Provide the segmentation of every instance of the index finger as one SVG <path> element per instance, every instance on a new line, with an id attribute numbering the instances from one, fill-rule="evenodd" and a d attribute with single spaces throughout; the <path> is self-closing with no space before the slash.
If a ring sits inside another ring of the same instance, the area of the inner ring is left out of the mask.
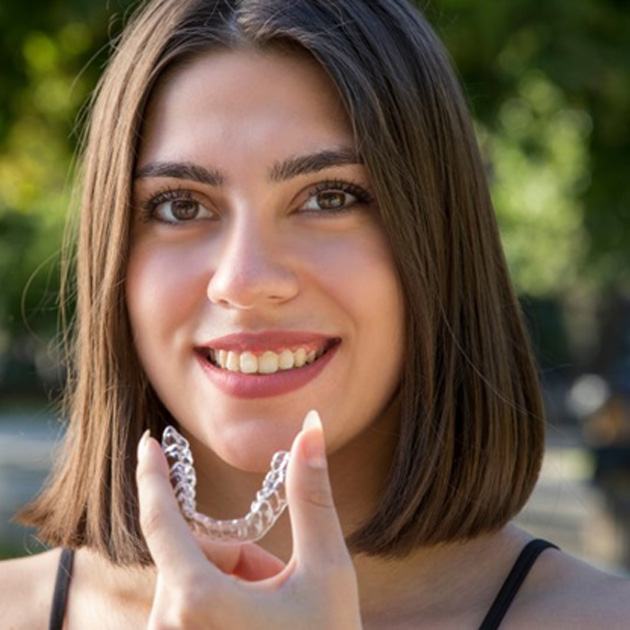
<path id="1" fill-rule="evenodd" d="M 200 569 L 206 571 L 214 569 L 207 561 L 179 509 L 170 481 L 167 461 L 158 442 L 149 436 L 147 431 L 138 444 L 138 463 L 136 473 L 140 514 L 140 525 L 152 557 L 160 573 L 167 575 L 189 573 Z"/>

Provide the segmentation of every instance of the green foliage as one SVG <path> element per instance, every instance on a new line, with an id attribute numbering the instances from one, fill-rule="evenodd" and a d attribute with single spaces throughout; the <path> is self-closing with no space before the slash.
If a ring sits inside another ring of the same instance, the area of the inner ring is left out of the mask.
<path id="1" fill-rule="evenodd" d="M 627 3 L 616 0 L 566 0 L 491 2 L 468 0 L 436 0 L 422 4 L 447 46 L 463 79 L 495 176 L 493 183 L 494 197 L 508 255 L 519 291 L 561 300 L 579 284 L 595 294 L 630 287 L 630 212 L 627 170 L 630 154 L 630 16 Z"/>
<path id="2" fill-rule="evenodd" d="M 524 74 L 513 96 L 503 102 L 498 113 L 498 123 L 493 134 L 486 129 L 480 135 L 486 139 L 485 144 L 492 163 L 492 187 L 503 239 L 513 278 L 521 291 L 533 296 L 546 296 L 568 291 L 577 283 L 585 281 L 580 274 L 587 251 L 587 236 L 584 226 L 584 209 L 580 196 L 589 172 L 587 144 L 591 126 L 590 118 L 585 112 L 569 108 L 561 92 L 540 72 L 532 71 Z"/>
<path id="3" fill-rule="evenodd" d="M 0 13 L 0 48 L 3 58 L 9 60 L 0 77 L 0 90 L 5 96 L 0 102 L 0 280 L 3 289 L 0 295 L 0 351 L 31 328 L 43 341 L 54 333 L 56 323 L 57 261 L 68 204 L 70 185 L 70 167 L 78 136 L 75 123 L 79 109 L 95 84 L 104 55 L 98 53 L 107 40 L 108 18 L 103 4 L 76 0 L 72 2 L 22 2 L 4 0 Z"/>

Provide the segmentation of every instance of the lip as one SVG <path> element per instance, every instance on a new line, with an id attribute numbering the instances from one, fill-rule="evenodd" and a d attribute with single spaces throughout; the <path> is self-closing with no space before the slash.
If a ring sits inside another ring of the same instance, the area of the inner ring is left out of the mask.
<path id="1" fill-rule="evenodd" d="M 236 398 L 249 399 L 263 398 L 282 395 L 303 387 L 317 377 L 331 361 L 335 355 L 341 342 L 335 342 L 315 361 L 302 367 L 279 371 L 275 373 L 263 375 L 234 372 L 216 367 L 205 358 L 204 351 L 199 349 L 195 350 L 196 357 L 205 374 L 215 386 L 223 392 Z M 265 345 L 262 349 L 270 349 L 270 345 Z M 253 351 L 250 344 L 246 349 Z M 320 336 L 319 339 L 328 339 Z"/>
<path id="2" fill-rule="evenodd" d="M 198 349 L 223 349 L 227 351 L 242 352 L 249 351 L 254 353 L 268 350 L 275 351 L 303 347 L 308 350 L 321 348 L 340 338 L 307 331 L 274 330 L 272 331 L 262 331 L 255 333 L 235 333 L 211 340 L 196 347 Z"/>

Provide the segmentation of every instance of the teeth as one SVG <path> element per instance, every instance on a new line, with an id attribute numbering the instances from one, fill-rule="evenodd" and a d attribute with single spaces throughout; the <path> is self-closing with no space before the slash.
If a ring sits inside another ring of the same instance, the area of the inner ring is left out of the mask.
<path id="1" fill-rule="evenodd" d="M 240 355 L 240 371 L 243 373 L 254 373 L 258 371 L 258 361 L 256 357 L 253 353 L 249 352 L 245 352 Z"/>
<path id="2" fill-rule="evenodd" d="M 278 364 L 280 368 L 285 370 L 288 369 L 293 368 L 294 364 L 295 364 L 294 353 L 287 349 L 284 349 L 280 354 L 278 360 Z M 274 352 L 270 354 L 275 354 Z"/>
<path id="3" fill-rule="evenodd" d="M 232 351 L 228 351 L 227 354 L 225 365 L 226 368 L 231 371 L 240 371 L 240 367 L 239 356 L 238 354 Z"/>
<path id="4" fill-rule="evenodd" d="M 298 348 L 294 351 L 284 348 L 279 354 L 272 351 L 266 351 L 258 356 L 248 351 L 241 353 L 223 350 L 209 350 L 208 355 L 211 361 L 220 367 L 227 370 L 250 374 L 258 373 L 263 374 L 272 374 L 280 370 L 285 370 L 302 367 L 306 364 L 311 364 L 324 353 L 324 348 L 308 351 L 304 348 Z"/>
<path id="5" fill-rule="evenodd" d="M 305 364 L 306 360 L 306 350 L 303 348 L 299 348 L 295 353 L 295 366 L 297 367 L 301 367 Z"/>
<path id="6" fill-rule="evenodd" d="M 280 364 L 280 367 L 284 367 L 282 364 L 282 353 L 280 356 L 280 361 L 277 354 L 271 351 L 266 351 L 258 360 L 258 372 L 265 374 L 269 374 L 277 372 Z"/>

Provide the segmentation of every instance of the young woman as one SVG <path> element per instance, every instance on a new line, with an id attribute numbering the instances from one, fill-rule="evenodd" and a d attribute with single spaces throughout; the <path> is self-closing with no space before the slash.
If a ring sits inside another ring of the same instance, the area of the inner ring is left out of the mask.
<path id="1" fill-rule="evenodd" d="M 44 491 L 21 515 L 53 549 L 45 553 L 3 563 L 0 569 L 0 626 L 14 628 L 296 628 L 576 628 L 628 628 L 630 592 L 628 582 L 603 574 L 509 524 L 528 498 L 538 474 L 543 446 L 543 415 L 536 372 L 500 246 L 483 168 L 464 102 L 442 48 L 422 16 L 404 0 L 152 0 L 130 23 L 98 88 L 83 153 L 76 275 L 77 301 L 66 406 L 69 422 L 64 449 Z M 292 449 L 287 481 L 289 511 L 259 543 L 223 544 L 193 533 L 179 511 L 157 440 L 170 423 L 189 439 L 195 460 L 199 511 L 220 519 L 243 516 L 275 451 Z"/>

